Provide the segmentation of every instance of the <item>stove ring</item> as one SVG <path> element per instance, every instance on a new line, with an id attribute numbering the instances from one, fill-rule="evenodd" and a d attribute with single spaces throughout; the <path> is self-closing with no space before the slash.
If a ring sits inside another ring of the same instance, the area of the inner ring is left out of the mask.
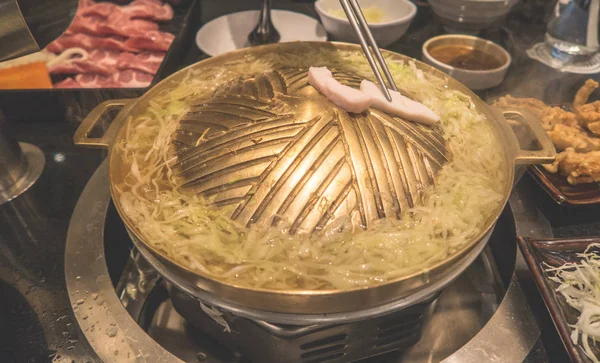
<path id="1" fill-rule="evenodd" d="M 108 270 L 104 256 L 104 225 L 111 198 L 108 177 L 108 164 L 105 160 L 93 175 L 82 193 L 74 211 L 68 230 L 65 258 L 65 271 L 67 288 L 76 318 L 86 338 L 97 354 L 103 361 L 142 361 L 150 363 L 182 362 L 152 339 L 136 322 L 129 314 L 119 299 L 109 277 Z M 494 314 L 478 334 L 460 349 L 445 359 L 444 362 L 476 363 L 486 361 L 493 357 L 502 357 L 503 361 L 521 362 L 528 356 L 540 336 L 540 332 L 517 277 L 514 271 L 503 300 Z M 521 258 L 517 247 L 517 261 Z"/>
<path id="2" fill-rule="evenodd" d="M 69 227 L 65 255 L 65 274 L 68 293 L 76 318 L 81 329 L 98 356 L 105 362 L 122 361 L 156 363 L 164 363 L 183 362 L 155 342 L 137 323 L 128 313 L 117 296 L 111 281 L 104 256 L 104 226 L 108 208 L 111 200 L 108 176 L 108 164 L 105 160 L 94 173 L 84 189 L 76 206 Z"/>

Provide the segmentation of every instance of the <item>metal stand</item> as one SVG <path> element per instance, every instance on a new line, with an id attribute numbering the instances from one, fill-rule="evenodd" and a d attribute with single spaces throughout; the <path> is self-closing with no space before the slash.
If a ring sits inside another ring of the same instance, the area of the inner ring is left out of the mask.
<path id="1" fill-rule="evenodd" d="M 108 162 L 104 161 L 89 180 L 75 208 L 69 227 L 65 252 L 65 272 L 68 295 L 81 330 L 99 358 L 103 361 L 110 362 L 126 356 L 149 363 L 184 362 L 156 342 L 130 315 L 117 295 L 108 271 L 104 239 L 104 234 L 107 211 L 111 200 Z M 426 332 L 422 345 L 413 347 L 411 352 L 406 353 L 404 362 L 438 362 L 443 359 L 447 363 L 479 363 L 494 360 L 500 362 L 523 362 L 530 353 L 540 336 L 540 331 L 517 276 L 517 270 L 513 270 L 504 297 L 490 319 L 468 342 L 456 350 L 447 348 L 466 331 L 463 327 L 473 325 L 478 315 L 471 310 L 483 290 L 472 297 L 465 294 L 472 282 L 456 287 L 447 306 L 439 305 L 439 320 L 434 320 L 435 326 Z M 169 336 L 175 352 L 194 345 L 178 332 L 184 329 L 183 320 L 169 322 L 169 328 L 161 328 L 161 332 Z M 515 196 L 510 203 L 518 206 L 518 221 L 533 221 L 526 226 L 527 230 L 536 231 L 535 236 L 545 235 L 546 231 L 535 223 L 537 219 L 528 217 L 532 211 Z M 147 284 L 153 277 L 144 275 L 145 290 L 139 290 L 140 283 L 135 283 L 128 294 L 135 294 L 137 301 L 129 300 L 128 307 L 139 312 L 133 304 L 146 300 L 149 289 Z M 514 240 L 506 240 L 506 248 L 512 248 L 504 262 L 515 261 L 518 269 L 527 269 Z M 214 358 L 196 350 L 192 350 L 198 361 L 216 363 L 233 361 Z M 459 301 L 467 295 L 465 308 L 457 308 Z M 511 263 L 504 263 L 498 266 L 512 269 Z M 59 353 L 64 357 L 68 357 L 69 352 L 65 349 Z M 215 344 L 210 340 L 206 340 L 211 348 Z M 517 225 L 517 229 L 525 227 Z"/>
<path id="2" fill-rule="evenodd" d="M 36 146 L 26 143 L 18 143 L 13 139 L 8 130 L 2 114 L 0 112 L 0 205 L 5 203 L 15 198 L 30 188 L 40 176 L 43 170 L 45 162 L 45 158 L 43 152 Z"/>

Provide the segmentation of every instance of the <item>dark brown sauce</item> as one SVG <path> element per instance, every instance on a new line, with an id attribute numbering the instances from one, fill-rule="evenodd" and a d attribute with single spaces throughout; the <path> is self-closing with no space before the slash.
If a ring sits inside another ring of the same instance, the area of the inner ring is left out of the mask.
<path id="1" fill-rule="evenodd" d="M 461 45 L 447 45 L 433 48 L 429 50 L 429 53 L 432 57 L 441 62 L 454 67 L 469 70 L 489 70 L 501 67 L 502 66 L 502 62 L 493 56 L 469 46 Z"/>

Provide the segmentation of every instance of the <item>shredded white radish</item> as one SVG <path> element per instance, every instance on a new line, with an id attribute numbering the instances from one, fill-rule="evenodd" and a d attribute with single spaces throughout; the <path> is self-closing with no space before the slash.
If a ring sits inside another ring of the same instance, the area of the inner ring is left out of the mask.
<path id="1" fill-rule="evenodd" d="M 582 259 L 577 263 L 568 263 L 558 267 L 550 267 L 545 270 L 552 275 L 550 279 L 560 285 L 556 290 L 563 296 L 568 304 L 580 313 L 577 323 L 571 326 L 572 330 L 571 339 L 575 345 L 582 345 L 585 354 L 595 363 L 600 363 L 600 361 L 591 349 L 590 341 L 595 345 L 600 339 L 600 254 L 591 250 L 600 251 L 600 244 L 590 244 L 583 253 L 576 255 Z M 581 341 L 578 339 L 581 335 Z"/>

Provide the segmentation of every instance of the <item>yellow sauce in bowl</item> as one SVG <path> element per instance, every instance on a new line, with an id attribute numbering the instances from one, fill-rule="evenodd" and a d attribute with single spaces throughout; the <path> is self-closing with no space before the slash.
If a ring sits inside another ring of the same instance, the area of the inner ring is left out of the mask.
<path id="1" fill-rule="evenodd" d="M 381 9 L 375 6 L 371 6 L 369 7 L 365 7 L 361 9 L 367 22 L 372 24 L 381 23 L 386 21 L 384 13 Z M 329 14 L 335 17 L 345 19 L 347 18 L 343 9 L 335 9 L 337 10 L 330 11 Z"/>

